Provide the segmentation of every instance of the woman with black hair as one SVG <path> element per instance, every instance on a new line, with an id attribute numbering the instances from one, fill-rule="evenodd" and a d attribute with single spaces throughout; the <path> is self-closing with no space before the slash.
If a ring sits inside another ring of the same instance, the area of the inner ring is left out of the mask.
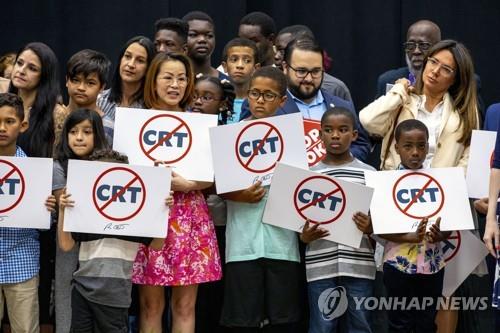
<path id="1" fill-rule="evenodd" d="M 102 92 L 97 99 L 97 106 L 104 112 L 103 121 L 104 129 L 110 145 L 112 145 L 112 142 L 116 107 L 144 108 L 143 96 L 145 76 L 150 63 L 155 54 L 154 44 L 149 38 L 142 36 L 136 36 L 127 41 L 121 50 L 119 55 L 117 64 L 112 79 L 110 88 Z"/>

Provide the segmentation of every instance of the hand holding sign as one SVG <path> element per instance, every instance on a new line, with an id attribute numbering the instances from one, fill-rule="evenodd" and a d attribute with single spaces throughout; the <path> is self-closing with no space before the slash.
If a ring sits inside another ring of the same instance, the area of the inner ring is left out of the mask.
<path id="1" fill-rule="evenodd" d="M 416 231 L 412 233 L 409 233 L 410 238 L 410 242 L 415 243 L 420 243 L 424 240 L 426 233 L 427 224 L 428 222 L 428 218 L 426 217 L 421 220 L 418 226 Z"/>
<path id="2" fill-rule="evenodd" d="M 361 231 L 365 234 L 369 234 L 368 235 L 373 233 L 373 230 L 370 216 L 361 212 L 356 212 L 353 216 L 353 220 L 360 231 Z"/>
<path id="3" fill-rule="evenodd" d="M 48 211 L 53 212 L 55 212 L 56 203 L 56 199 L 54 195 L 50 195 L 47 199 L 45 203 L 45 205 Z"/>
<path id="4" fill-rule="evenodd" d="M 429 230 L 426 235 L 427 240 L 431 243 L 435 243 L 443 241 L 448 238 L 448 236 L 452 233 L 450 232 L 441 232 L 440 227 L 441 217 L 438 217 L 436 221 L 429 229 Z"/>
<path id="5" fill-rule="evenodd" d="M 310 224 L 310 220 L 306 220 L 306 222 L 303 227 L 300 236 L 300 240 L 305 243 L 308 244 L 315 240 L 320 239 L 326 237 L 330 235 L 329 231 L 320 227 L 319 228 L 320 224 L 315 223 L 311 228 Z"/>

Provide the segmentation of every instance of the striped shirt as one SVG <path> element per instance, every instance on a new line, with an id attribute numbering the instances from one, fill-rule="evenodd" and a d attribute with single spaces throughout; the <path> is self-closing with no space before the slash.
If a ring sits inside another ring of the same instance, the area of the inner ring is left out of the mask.
<path id="1" fill-rule="evenodd" d="M 132 272 L 132 267 L 139 247 L 138 243 L 112 238 L 104 238 L 96 240 L 81 242 L 79 252 L 79 268 L 73 273 L 74 286 L 81 295 L 91 302 L 112 307 L 127 308 L 131 305 L 131 294 L 132 284 L 131 280 Z"/>
<path id="2" fill-rule="evenodd" d="M 363 235 L 360 248 L 355 248 L 322 239 L 311 242 L 307 247 L 305 255 L 307 282 L 340 276 L 347 276 L 375 280 L 376 267 L 374 259 L 374 251 L 370 242 L 367 236 Z M 327 165 L 321 162 L 312 168 L 312 170 L 347 181 L 363 185 L 365 185 L 365 181 L 364 170 L 376 171 L 374 168 L 354 158 L 352 162 L 337 166 L 333 166 Z"/>
<path id="3" fill-rule="evenodd" d="M 0 284 L 8 284 L 24 282 L 32 278 L 38 274 L 39 268 L 40 247 L 39 244 L 39 233 L 37 229 L 23 228 L 4 228 L 0 227 Z M 14 157 L 27 157 L 23 150 L 17 146 Z"/>

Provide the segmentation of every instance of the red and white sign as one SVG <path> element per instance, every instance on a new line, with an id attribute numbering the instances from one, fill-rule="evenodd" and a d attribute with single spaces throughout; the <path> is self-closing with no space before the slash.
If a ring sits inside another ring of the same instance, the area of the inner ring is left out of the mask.
<path id="1" fill-rule="evenodd" d="M 465 230 L 473 229 L 474 225 L 468 198 L 465 180 L 462 168 L 436 168 L 432 169 L 406 170 L 371 172 L 366 172 L 366 183 L 375 189 L 370 211 L 375 234 L 402 233 L 415 231 L 419 223 L 423 218 L 428 217 L 431 225 L 437 218 L 441 217 L 441 227 L 442 231 Z"/>
<path id="2" fill-rule="evenodd" d="M 277 162 L 281 162 L 307 169 L 308 167 L 305 150 L 305 145 L 303 133 L 303 121 L 300 113 L 290 114 L 249 121 L 243 121 L 239 123 L 216 127 L 210 129 L 210 140 L 212 148 L 217 193 L 223 193 L 246 189 L 258 180 L 262 181 L 262 185 L 269 185 Z"/>
<path id="3" fill-rule="evenodd" d="M 169 208 L 165 205 L 165 199 L 169 196 L 171 181 L 171 168 L 157 167 L 133 166 L 124 164 L 70 160 L 68 167 L 67 191 L 75 202 L 75 206 L 66 209 L 64 231 L 149 237 L 166 238 Z M 82 178 L 88 180 L 83 182 Z"/>
<path id="4" fill-rule="evenodd" d="M 320 137 L 320 132 L 321 126 L 319 121 L 312 120 L 308 119 L 304 119 L 304 126 L 306 147 L 307 157 L 309 168 L 319 163 L 323 159 L 326 154 L 326 150 L 322 141 Z"/>
<path id="5" fill-rule="evenodd" d="M 330 234 L 325 239 L 356 248 L 360 246 L 362 233 L 356 226 L 352 219 L 354 213 L 359 212 L 367 213 L 372 195 L 373 189 L 326 175 L 298 168 L 284 164 L 278 163 L 270 190 L 262 222 L 298 232 L 301 232 L 307 218 L 313 223 L 320 223 L 322 228 L 329 230 Z"/>
<path id="6" fill-rule="evenodd" d="M 473 130 L 472 135 L 470 149 L 470 153 L 468 161 L 467 174 L 466 176 L 469 198 L 483 198 L 488 197 L 489 179 L 496 139 L 496 132 L 490 131 L 485 131 Z"/>
<path id="7" fill-rule="evenodd" d="M 125 153 L 128 157 L 131 164 L 145 165 L 150 166 L 154 165 L 154 161 L 162 161 L 167 165 L 173 167 L 175 171 L 185 178 L 190 180 L 205 181 L 209 182 L 213 181 L 213 170 L 208 132 L 208 128 L 217 126 L 217 116 L 197 113 L 164 111 L 124 108 L 117 108 L 114 128 L 113 149 Z"/>
<path id="8" fill-rule="evenodd" d="M 34 228 L 39 229 L 50 229 L 50 214 L 45 205 L 47 198 L 51 195 L 52 189 L 52 176 L 53 160 L 46 158 L 23 158 L 0 156 L 0 227 Z"/>

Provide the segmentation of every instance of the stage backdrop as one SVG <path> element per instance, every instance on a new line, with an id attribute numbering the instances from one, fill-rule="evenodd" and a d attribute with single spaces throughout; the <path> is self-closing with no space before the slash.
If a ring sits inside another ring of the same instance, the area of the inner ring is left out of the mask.
<path id="1" fill-rule="evenodd" d="M 384 71 L 404 65 L 404 54 L 401 46 L 404 41 L 407 28 L 414 21 L 424 18 L 433 20 L 441 26 L 443 38 L 455 38 L 465 43 L 473 55 L 477 72 L 482 78 L 482 96 L 486 105 L 500 100 L 500 91 L 498 79 L 500 52 L 500 39 L 498 35 L 498 18 L 500 14 L 500 3 L 496 1 L 445 0 L 436 2 L 428 0 L 414 1 L 358 1 L 320 0 L 298 1 L 293 0 L 203 1 L 190 0 L 176 1 L 89 0 L 85 1 L 48 0 L 44 1 L 29 0 L 3 2 L 2 7 L 2 20 L 0 40 L 0 54 L 17 49 L 29 41 L 43 41 L 52 47 L 59 58 L 62 82 L 66 62 L 73 53 L 84 48 L 96 49 L 108 55 L 114 64 L 121 45 L 132 36 L 141 34 L 152 37 L 154 21 L 161 17 L 175 16 L 181 17 L 190 10 L 202 10 L 211 15 L 216 23 L 217 46 L 213 56 L 213 65 L 219 65 L 223 45 L 236 35 L 240 18 L 251 11 L 263 11 L 274 17 L 278 30 L 290 24 L 305 24 L 311 27 L 321 44 L 333 59 L 332 74 L 346 82 L 350 89 L 358 111 L 374 98 L 377 76 Z"/>

